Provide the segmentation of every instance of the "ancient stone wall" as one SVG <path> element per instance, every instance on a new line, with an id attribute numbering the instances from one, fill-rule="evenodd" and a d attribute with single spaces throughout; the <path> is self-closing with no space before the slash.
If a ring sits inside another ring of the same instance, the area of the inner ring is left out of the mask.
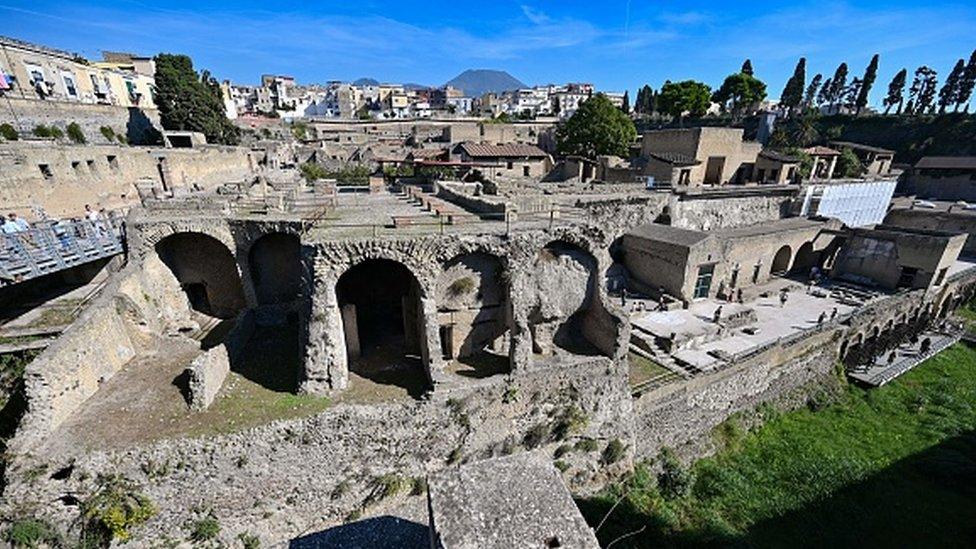
<path id="1" fill-rule="evenodd" d="M 64 132 L 67 126 L 73 122 L 79 125 L 88 142 L 94 144 L 118 144 L 117 140 L 109 142 L 99 129 L 104 126 L 112 129 L 115 134 L 123 136 L 130 144 L 142 144 L 155 137 L 161 137 L 160 132 L 162 128 L 157 110 L 109 105 L 87 104 L 73 102 L 37 100 L 14 97 L 9 95 L 4 98 L 5 108 L 0 109 L 0 124 L 7 123 L 14 127 L 25 137 L 32 135 L 33 129 L 40 125 L 57 127 Z"/>

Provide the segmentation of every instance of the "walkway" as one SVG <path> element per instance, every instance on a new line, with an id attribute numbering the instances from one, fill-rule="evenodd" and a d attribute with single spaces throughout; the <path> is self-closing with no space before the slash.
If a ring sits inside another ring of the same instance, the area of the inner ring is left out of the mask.
<path id="1" fill-rule="evenodd" d="M 123 239 L 120 228 L 114 221 L 107 219 L 103 221 L 72 220 L 38 222 L 30 230 L 9 234 L 0 234 L 0 287 L 21 282 L 122 253 L 123 249 Z"/>

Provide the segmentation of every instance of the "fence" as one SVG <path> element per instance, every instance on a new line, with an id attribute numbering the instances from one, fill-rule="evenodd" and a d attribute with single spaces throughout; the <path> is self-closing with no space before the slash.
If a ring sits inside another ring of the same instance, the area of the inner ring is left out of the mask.
<path id="1" fill-rule="evenodd" d="M 120 221 L 111 216 L 107 218 L 94 221 L 85 220 L 38 221 L 30 230 L 0 234 L 0 287 L 27 280 L 118 254 L 123 252 L 123 238 Z"/>

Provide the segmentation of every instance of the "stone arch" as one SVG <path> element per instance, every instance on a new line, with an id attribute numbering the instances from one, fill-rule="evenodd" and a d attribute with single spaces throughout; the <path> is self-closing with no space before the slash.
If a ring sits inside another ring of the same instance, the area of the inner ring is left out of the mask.
<path id="1" fill-rule="evenodd" d="M 258 305 L 279 305 L 293 302 L 301 296 L 303 288 L 303 273 L 301 243 L 296 234 L 274 232 L 263 235 L 252 244 L 248 253 L 248 266 Z"/>
<path id="2" fill-rule="evenodd" d="M 533 261 L 530 294 L 529 326 L 533 353 L 545 356 L 554 354 L 556 346 L 573 354 L 594 355 L 602 354 L 586 334 L 587 315 L 596 314 L 595 309 L 599 306 L 598 277 L 598 262 L 592 254 L 579 245 L 563 240 L 554 240 L 540 248 Z"/>
<path id="3" fill-rule="evenodd" d="M 770 274 L 781 274 L 787 272 L 790 267 L 792 256 L 792 248 L 788 245 L 782 245 L 774 256 L 770 269 Z"/>
<path id="4" fill-rule="evenodd" d="M 163 237 L 156 241 L 154 247 L 157 256 L 169 269 L 186 295 L 191 309 L 207 315 L 225 319 L 235 317 L 246 305 L 240 275 L 234 255 L 226 244 L 210 235 L 196 232 L 177 232 Z"/>
<path id="5" fill-rule="evenodd" d="M 409 268 L 402 263 L 390 259 L 372 258 L 357 263 L 346 270 L 337 280 L 335 290 L 345 344 L 348 371 L 377 383 L 401 386 L 415 397 L 419 397 L 430 387 L 431 373 L 427 367 L 429 354 L 425 338 L 427 326 L 421 299 L 422 291 L 417 278 Z"/>
<path id="6" fill-rule="evenodd" d="M 437 277 L 435 288 L 438 316 L 440 351 L 445 360 L 458 360 L 451 366 L 464 376 L 481 377 L 511 371 L 508 353 L 509 305 L 508 292 L 504 282 L 505 276 L 505 266 L 501 258 L 492 254 L 478 251 L 459 254 L 444 264 L 444 268 Z"/>
<path id="7" fill-rule="evenodd" d="M 800 246 L 797 252 L 792 266 L 790 270 L 799 274 L 808 275 L 813 267 L 819 266 L 819 253 L 815 252 L 812 241 L 807 241 Z"/>
<path id="8" fill-rule="evenodd" d="M 653 222 L 659 224 L 668 225 L 672 225 L 672 220 L 671 209 L 669 205 L 665 205 L 662 210 L 660 214 L 655 218 Z"/>

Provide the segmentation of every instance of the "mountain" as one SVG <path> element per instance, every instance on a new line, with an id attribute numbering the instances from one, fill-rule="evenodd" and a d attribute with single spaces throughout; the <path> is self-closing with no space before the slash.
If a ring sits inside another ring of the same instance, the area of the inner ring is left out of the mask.
<path id="1" fill-rule="evenodd" d="M 377 80 L 372 78 L 364 77 L 365 78 L 360 78 L 352 82 L 352 85 L 359 86 L 377 86 L 381 83 Z"/>
<path id="2" fill-rule="evenodd" d="M 444 86 L 451 86 L 463 90 L 468 97 L 478 97 L 487 92 L 494 92 L 498 93 L 528 87 L 523 83 L 504 71 L 484 69 L 469 69 L 447 82 Z"/>
<path id="3" fill-rule="evenodd" d="M 430 87 L 424 84 L 412 83 L 404 83 L 403 85 L 404 89 L 409 90 L 420 90 L 427 89 Z"/>

